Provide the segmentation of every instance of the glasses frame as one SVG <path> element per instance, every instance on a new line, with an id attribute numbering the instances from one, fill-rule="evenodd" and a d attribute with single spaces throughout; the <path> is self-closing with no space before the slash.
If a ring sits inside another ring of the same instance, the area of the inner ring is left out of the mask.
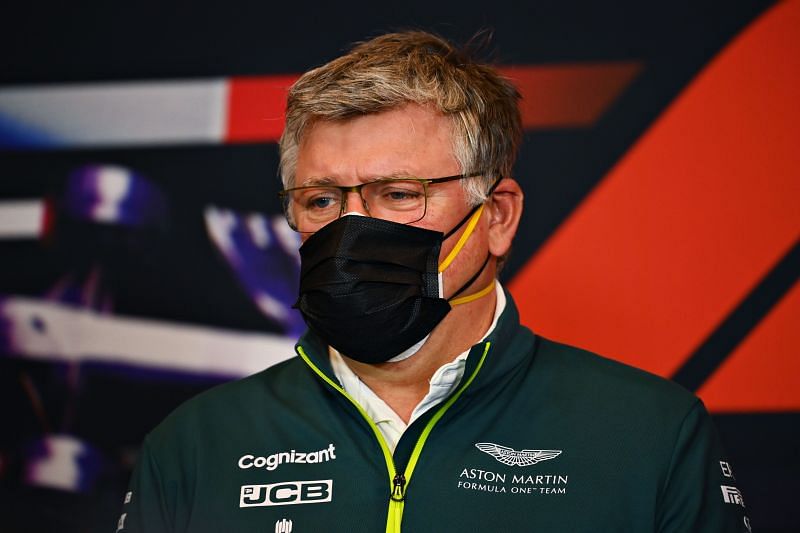
<path id="1" fill-rule="evenodd" d="M 374 183 L 399 182 L 415 181 L 422 184 L 425 197 L 425 207 L 422 216 L 415 220 L 402 224 L 411 224 L 423 219 L 427 213 L 428 186 L 487 175 L 483 171 L 466 174 L 461 174 L 437 178 L 423 178 L 409 177 L 405 178 L 395 177 L 380 178 L 355 185 L 346 186 L 333 184 L 318 184 L 295 187 L 279 191 L 278 195 L 281 199 L 282 209 L 286 220 L 291 229 L 299 233 L 314 233 L 319 230 L 311 231 L 300 231 L 292 222 L 286 209 L 287 205 L 283 200 L 292 193 L 297 191 L 320 188 L 338 189 L 342 194 L 343 201 L 341 202 L 340 211 L 336 218 L 331 219 L 328 223 L 338 220 L 345 212 L 347 193 L 353 192 L 358 194 L 367 213 L 371 217 L 369 210 L 369 205 L 362 194 L 363 187 Z"/>

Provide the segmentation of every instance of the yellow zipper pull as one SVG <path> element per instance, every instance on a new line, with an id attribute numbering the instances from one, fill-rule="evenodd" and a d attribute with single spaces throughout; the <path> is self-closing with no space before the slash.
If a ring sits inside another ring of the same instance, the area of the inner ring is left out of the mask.
<path id="1" fill-rule="evenodd" d="M 391 496 L 391 501 L 401 502 L 405 499 L 405 490 L 406 479 L 403 474 L 399 472 L 395 474 L 393 481 L 393 488 Z"/>
<path id="2" fill-rule="evenodd" d="M 386 533 L 401 533 L 401 527 L 405 496 L 406 478 L 404 474 L 400 473 L 396 473 L 392 482 L 392 489 L 390 499 Z"/>

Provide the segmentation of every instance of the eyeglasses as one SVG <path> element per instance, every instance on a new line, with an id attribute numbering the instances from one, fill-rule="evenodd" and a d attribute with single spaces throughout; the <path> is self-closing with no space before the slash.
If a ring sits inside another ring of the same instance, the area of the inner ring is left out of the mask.
<path id="1" fill-rule="evenodd" d="M 326 185 L 313 185 L 290 188 L 279 192 L 286 218 L 291 228 L 299 233 L 313 233 L 325 225 L 339 218 L 346 212 L 347 200 L 347 193 L 358 193 L 366 211 L 370 216 L 404 224 L 408 224 L 421 220 L 427 213 L 428 186 L 485 175 L 482 171 L 470 174 L 449 176 L 440 178 L 382 178 L 352 186 Z"/>

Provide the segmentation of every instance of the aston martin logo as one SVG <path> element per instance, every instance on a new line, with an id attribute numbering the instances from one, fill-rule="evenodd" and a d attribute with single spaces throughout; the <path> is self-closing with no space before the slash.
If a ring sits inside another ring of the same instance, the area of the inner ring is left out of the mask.
<path id="1" fill-rule="evenodd" d="M 553 459 L 563 452 L 560 450 L 530 450 L 526 449 L 518 451 L 511 448 L 492 443 L 476 443 L 475 446 L 480 450 L 490 455 L 500 462 L 507 465 L 514 466 L 530 466 L 542 461 Z"/>

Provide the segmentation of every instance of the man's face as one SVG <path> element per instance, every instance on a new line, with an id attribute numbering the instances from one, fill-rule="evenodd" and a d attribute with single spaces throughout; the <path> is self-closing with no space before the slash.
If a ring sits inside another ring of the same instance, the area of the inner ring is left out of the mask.
<path id="1" fill-rule="evenodd" d="M 338 185 L 354 185 L 385 177 L 409 177 L 436 178 L 460 174 L 460 168 L 454 156 L 450 120 L 424 107 L 410 104 L 403 107 L 377 114 L 363 116 L 342 122 L 321 122 L 314 124 L 306 134 L 299 148 L 296 170 L 295 187 L 310 184 L 316 180 L 327 179 Z M 465 193 L 459 181 L 429 186 L 427 211 L 424 218 L 412 225 L 444 232 L 451 230 L 469 212 Z M 445 273 L 445 297 L 479 269 L 487 252 L 485 220 L 481 220 L 465 246 Z M 347 198 L 346 212 L 367 214 L 357 194 L 350 193 Z M 440 262 L 458 240 L 463 228 L 443 244 Z"/>

